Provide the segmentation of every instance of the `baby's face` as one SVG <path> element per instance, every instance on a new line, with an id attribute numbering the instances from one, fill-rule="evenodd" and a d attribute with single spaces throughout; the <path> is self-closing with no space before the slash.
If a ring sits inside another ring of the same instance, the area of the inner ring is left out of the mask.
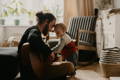
<path id="1" fill-rule="evenodd" d="M 56 20 L 54 20 L 50 22 L 49 25 L 49 31 L 53 31 L 52 30 L 55 26 Z"/>
<path id="2" fill-rule="evenodd" d="M 56 32 L 57 37 L 62 37 L 62 36 L 64 33 L 64 31 L 60 29 L 55 29 L 55 34 Z"/>

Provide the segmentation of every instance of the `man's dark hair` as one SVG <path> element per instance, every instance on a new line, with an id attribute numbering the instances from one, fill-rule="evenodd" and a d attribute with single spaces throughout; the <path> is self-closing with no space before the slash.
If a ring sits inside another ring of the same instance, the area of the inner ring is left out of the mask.
<path id="1" fill-rule="evenodd" d="M 56 20 L 55 16 L 53 14 L 49 13 L 37 12 L 39 13 L 36 13 L 38 24 L 42 24 L 43 23 L 47 20 L 48 20 L 48 24 L 49 23 L 54 20 Z"/>

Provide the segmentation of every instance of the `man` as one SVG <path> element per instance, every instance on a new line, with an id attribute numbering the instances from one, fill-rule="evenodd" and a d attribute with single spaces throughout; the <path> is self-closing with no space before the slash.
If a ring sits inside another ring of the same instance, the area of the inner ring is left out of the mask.
<path id="1" fill-rule="evenodd" d="M 40 67 L 42 66 L 38 64 L 42 63 L 40 61 L 40 59 L 41 61 L 40 56 L 42 56 L 42 60 L 43 62 L 42 67 L 44 64 L 43 76 L 44 80 L 50 80 L 56 78 L 66 76 L 68 74 L 70 74 L 74 72 L 74 68 L 73 64 L 72 64 L 69 62 L 52 62 L 52 59 L 54 59 L 54 54 L 50 49 L 44 42 L 42 38 L 42 34 L 47 35 L 48 31 L 52 29 L 54 27 L 56 20 L 56 18 L 50 13 L 44 13 L 40 12 L 36 14 L 38 23 L 37 24 L 36 26 L 31 27 L 27 29 L 23 35 L 19 45 L 18 48 L 18 57 L 20 64 L 20 71 L 22 80 L 43 80 L 41 77 L 39 69 L 39 67 Z M 21 59 L 21 53 L 22 53 L 21 49 L 24 43 L 25 43 L 28 42 L 30 46 L 30 50 L 32 54 L 29 53 L 31 61 L 31 65 L 30 65 L 27 67 L 23 67 L 23 65 L 21 61 L 22 57 Z"/>

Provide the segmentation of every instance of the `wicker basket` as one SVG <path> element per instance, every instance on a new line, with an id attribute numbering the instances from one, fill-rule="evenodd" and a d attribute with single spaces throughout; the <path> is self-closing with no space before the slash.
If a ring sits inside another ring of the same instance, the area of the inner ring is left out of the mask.
<path id="1" fill-rule="evenodd" d="M 104 63 L 100 63 L 100 69 L 102 70 L 103 76 L 108 78 L 109 77 L 114 76 L 118 76 L 116 77 L 120 76 L 120 64 L 110 64 Z"/>

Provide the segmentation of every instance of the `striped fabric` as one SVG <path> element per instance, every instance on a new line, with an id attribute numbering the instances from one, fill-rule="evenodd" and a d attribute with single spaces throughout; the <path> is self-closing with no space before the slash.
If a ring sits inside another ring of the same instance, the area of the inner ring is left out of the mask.
<path id="1" fill-rule="evenodd" d="M 114 64 L 120 64 L 120 49 L 118 50 L 103 50 L 101 55 L 100 56 L 100 61 L 101 63 Z"/>
<path id="2" fill-rule="evenodd" d="M 71 37 L 72 39 L 76 39 L 77 32 L 78 28 L 80 30 L 95 31 L 96 17 L 94 16 L 77 16 L 79 17 L 74 17 L 70 19 L 68 33 Z M 95 38 L 95 35 L 85 32 L 81 32 L 80 35 L 79 39 L 80 37 L 80 44 L 91 45 L 93 45 L 95 41 L 94 42 Z"/>

